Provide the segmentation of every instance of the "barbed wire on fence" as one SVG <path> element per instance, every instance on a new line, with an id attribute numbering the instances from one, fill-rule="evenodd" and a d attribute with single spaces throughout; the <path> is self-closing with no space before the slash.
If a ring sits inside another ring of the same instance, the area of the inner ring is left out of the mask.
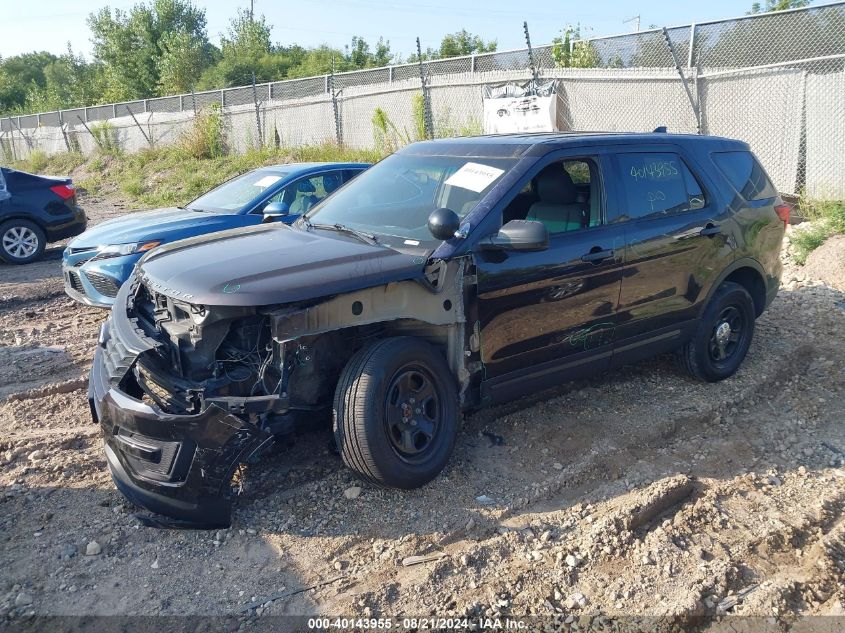
<path id="1" fill-rule="evenodd" d="M 532 79 L 532 63 L 538 77 L 558 79 L 559 119 L 564 130 L 647 131 L 666 124 L 671 131 L 731 136 L 748 141 L 768 168 L 782 193 L 805 191 L 822 196 L 845 198 L 845 176 L 841 152 L 845 139 L 845 1 L 793 10 L 699 23 L 575 41 L 563 52 L 561 44 L 502 51 L 120 103 L 0 118 L 0 157 L 17 161 L 36 149 L 52 153 L 74 148 L 87 154 L 98 148 L 100 129 L 107 125 L 116 143 L 127 152 L 177 142 L 198 112 L 214 104 L 225 117 L 230 150 L 240 152 L 264 144 L 295 146 L 333 142 L 356 148 L 390 150 L 419 138 L 477 134 L 482 132 L 483 108 L 480 88 L 483 84 Z"/>

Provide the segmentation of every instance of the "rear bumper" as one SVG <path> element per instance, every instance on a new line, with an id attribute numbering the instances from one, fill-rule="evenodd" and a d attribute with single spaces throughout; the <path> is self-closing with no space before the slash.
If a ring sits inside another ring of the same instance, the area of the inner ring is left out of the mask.
<path id="1" fill-rule="evenodd" d="M 117 328 L 110 318 L 104 325 L 90 374 L 88 395 L 93 418 L 101 426 L 108 466 L 116 486 L 130 501 L 153 512 L 175 519 L 189 527 L 208 528 L 229 526 L 232 497 L 230 481 L 237 466 L 272 443 L 272 435 L 215 405 L 196 415 L 171 415 L 123 392 L 118 386 L 130 371 L 144 343 L 140 336 L 134 341 L 131 332 L 132 325 L 126 318 Z"/>
<path id="2" fill-rule="evenodd" d="M 85 231 L 87 227 L 87 218 L 82 208 L 76 207 L 73 218 L 68 221 L 53 225 L 52 224 L 45 227 L 46 240 L 50 243 L 58 241 L 79 235 Z"/>

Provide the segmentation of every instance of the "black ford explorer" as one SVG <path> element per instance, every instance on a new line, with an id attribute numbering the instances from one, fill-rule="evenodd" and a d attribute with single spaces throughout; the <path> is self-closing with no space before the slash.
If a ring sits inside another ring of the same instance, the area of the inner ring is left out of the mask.
<path id="1" fill-rule="evenodd" d="M 316 424 L 331 411 L 337 446 L 347 467 L 376 485 L 413 489 L 432 480 L 447 464 L 463 412 L 667 351 L 676 351 L 681 366 L 696 378 L 715 382 L 735 373 L 749 348 L 756 320 L 777 294 L 781 269 L 779 253 L 789 212 L 746 143 L 721 138 L 656 134 L 540 134 L 442 140 L 412 144 L 371 168 L 291 225 L 275 223 L 184 240 L 153 250 L 138 264 L 133 279 L 123 286 L 99 340 L 88 390 L 95 419 L 102 425 L 109 468 L 118 487 L 135 503 L 190 526 L 228 525 L 236 466 L 303 424 Z"/>

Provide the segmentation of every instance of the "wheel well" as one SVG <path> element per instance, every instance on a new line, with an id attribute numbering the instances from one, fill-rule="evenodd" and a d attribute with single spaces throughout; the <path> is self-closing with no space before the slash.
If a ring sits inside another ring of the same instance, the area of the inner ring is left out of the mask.
<path id="1" fill-rule="evenodd" d="M 37 226 L 46 233 L 46 228 L 42 221 L 35 217 L 19 212 L 12 212 L 8 215 L 0 218 L 0 225 L 4 225 L 7 221 L 16 220 L 23 220 L 31 222 Z"/>
<path id="2" fill-rule="evenodd" d="M 449 327 L 433 325 L 413 319 L 398 319 L 394 321 L 342 328 L 298 339 L 291 344 L 306 350 L 308 363 L 300 363 L 291 376 L 289 387 L 291 394 L 296 393 L 297 398 L 310 404 L 331 401 L 341 371 L 352 356 L 361 348 L 378 339 L 400 336 L 412 336 L 427 341 L 443 352 L 448 363 Z"/>
<path id="3" fill-rule="evenodd" d="M 754 302 L 756 316 L 759 317 L 763 312 L 765 308 L 766 294 L 764 281 L 759 272 L 750 267 L 742 267 L 731 273 L 724 281 L 728 281 L 736 283 L 744 287 L 750 294 Z"/>

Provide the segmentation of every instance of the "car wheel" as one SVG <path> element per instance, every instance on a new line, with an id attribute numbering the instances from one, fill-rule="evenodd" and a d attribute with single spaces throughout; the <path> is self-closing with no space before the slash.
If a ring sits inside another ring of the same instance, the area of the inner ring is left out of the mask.
<path id="1" fill-rule="evenodd" d="M 46 246 L 46 238 L 42 229 L 32 222 L 25 220 L 11 220 L 0 225 L 0 255 L 4 261 L 13 264 L 26 264 L 40 257 Z"/>
<path id="2" fill-rule="evenodd" d="M 443 356 L 427 342 L 411 337 L 398 337 L 378 341 L 356 353 L 344 368 L 335 392 L 333 412 L 335 438 L 344 463 L 360 477 L 378 486 L 406 489 L 421 487 L 435 478 L 445 466 L 453 449 L 457 431 L 459 414 L 455 381 Z"/>
<path id="3" fill-rule="evenodd" d="M 752 341 L 755 322 L 755 309 L 752 297 L 743 286 L 732 282 L 724 282 L 717 290 L 706 307 L 697 331 L 689 342 L 679 350 L 680 365 L 692 376 L 703 381 L 714 382 L 725 379 L 735 373 L 744 359 Z"/>

